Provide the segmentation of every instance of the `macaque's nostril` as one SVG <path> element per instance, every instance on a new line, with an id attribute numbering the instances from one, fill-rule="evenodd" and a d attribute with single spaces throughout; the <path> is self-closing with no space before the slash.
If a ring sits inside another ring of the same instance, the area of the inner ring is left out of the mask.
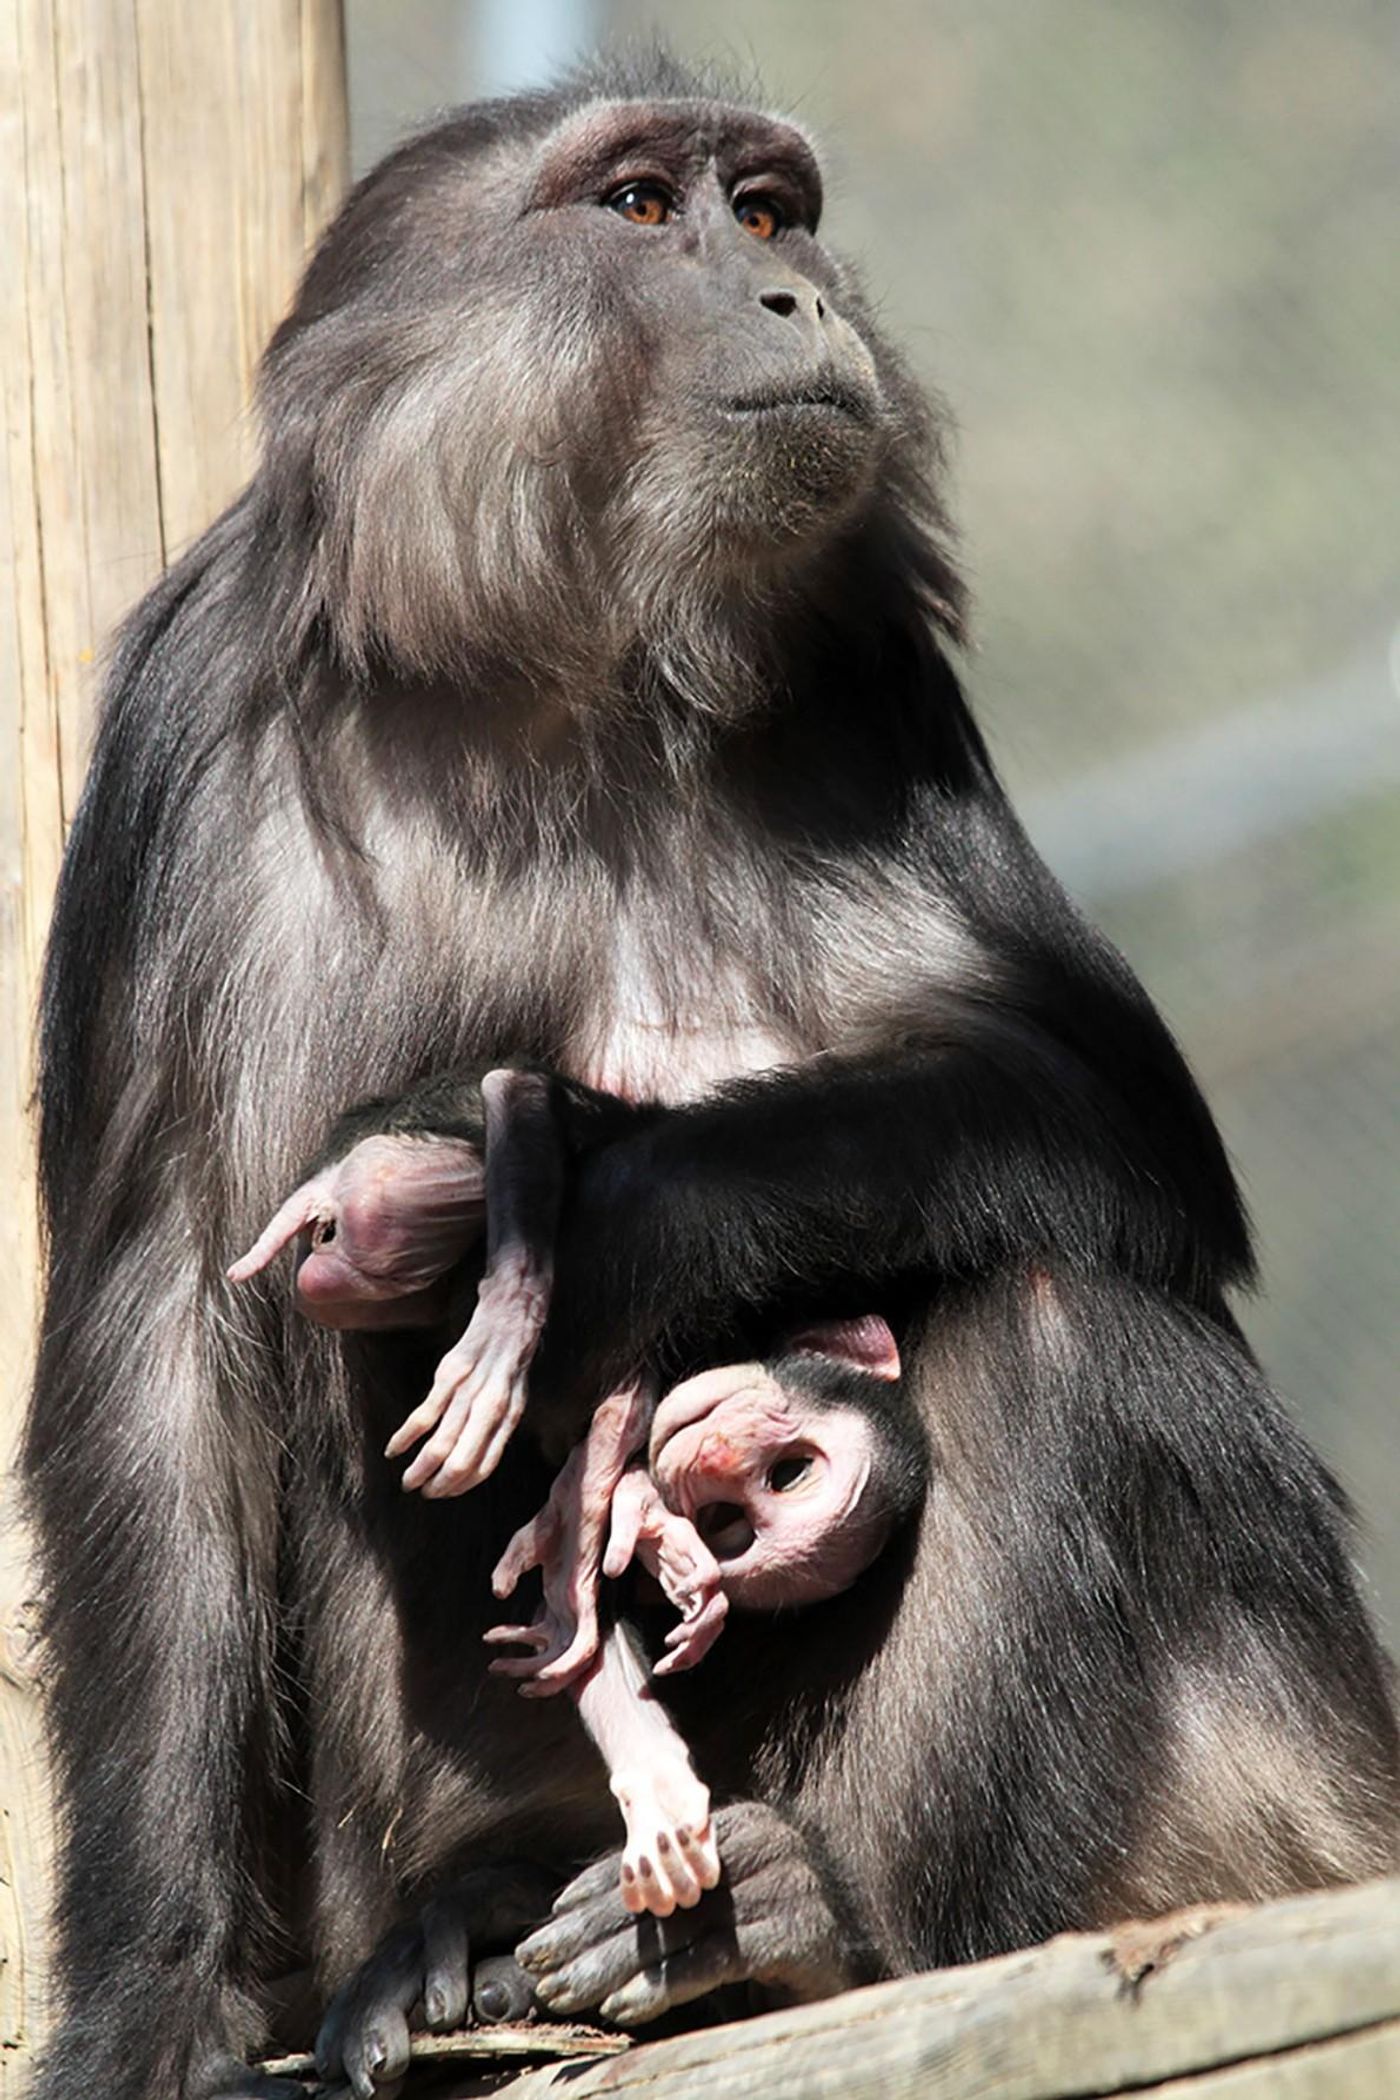
<path id="1" fill-rule="evenodd" d="M 796 313 L 798 304 L 797 298 L 792 292 L 784 290 L 767 290 L 759 295 L 760 304 L 766 309 L 782 317 L 789 317 Z"/>

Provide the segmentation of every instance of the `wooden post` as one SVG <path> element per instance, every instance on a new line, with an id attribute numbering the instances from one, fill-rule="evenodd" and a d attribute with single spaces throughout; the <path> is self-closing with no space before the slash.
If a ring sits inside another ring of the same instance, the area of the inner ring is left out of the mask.
<path id="1" fill-rule="evenodd" d="M 48 1822 L 24 1569 L 9 1463 L 23 1408 L 32 1344 L 37 1250 L 29 1100 L 35 988 L 62 845 L 85 769 L 100 653 L 118 617 L 235 493 L 250 469 L 250 392 L 257 356 L 288 301 L 306 251 L 338 199 L 347 172 L 342 0 L 240 0 L 236 6 L 175 0 L 0 0 L 0 194 L 4 194 L 0 358 L 5 430 L 0 460 L 0 563 L 12 581 L 0 601 L 0 1418 L 4 1495 L 0 1518 L 0 2097 L 18 2092 L 36 2038 L 47 1887 Z"/>

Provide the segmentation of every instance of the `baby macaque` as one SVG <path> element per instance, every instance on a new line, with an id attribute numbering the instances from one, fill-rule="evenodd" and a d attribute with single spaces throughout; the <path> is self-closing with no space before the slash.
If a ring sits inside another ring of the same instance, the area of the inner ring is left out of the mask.
<path id="1" fill-rule="evenodd" d="M 926 1457 L 921 1428 L 902 1395 L 898 1350 L 887 1322 L 875 1316 L 805 1325 L 769 1360 L 707 1369 L 662 1396 L 646 1376 L 603 1399 L 560 1472 L 545 1506 L 511 1541 L 492 1578 L 501 1599 L 533 1568 L 541 1572 L 543 1599 L 531 1623 L 494 1628 L 487 1642 L 528 1652 L 495 1657 L 491 1670 L 518 1678 L 527 1697 L 569 1690 L 606 1764 L 626 1825 L 621 1894 L 628 1909 L 663 1915 L 692 1904 L 720 1878 L 707 1791 L 670 1716 L 654 1695 L 633 1627 L 618 1619 L 600 1635 L 599 1582 L 639 1564 L 681 1614 L 653 1671 L 658 1677 L 695 1666 L 719 1634 L 729 1606 L 765 1611 L 809 1605 L 843 1592 L 874 1560 L 925 1492 Z M 372 1104 L 342 1121 L 326 1155 L 228 1274 L 244 1282 L 304 1231 L 312 1236 L 297 1282 L 304 1310 L 331 1326 L 410 1326 L 441 1317 L 441 1280 L 486 1225 L 486 1264 L 469 1326 L 438 1366 L 430 1391 L 388 1442 L 391 1458 L 419 1445 L 402 1483 L 431 1497 L 460 1494 L 492 1473 L 523 1411 L 528 1374 L 548 1312 L 554 1237 L 568 1159 L 650 1112 L 533 1071 L 508 1069 L 433 1083 L 399 1105 Z"/>

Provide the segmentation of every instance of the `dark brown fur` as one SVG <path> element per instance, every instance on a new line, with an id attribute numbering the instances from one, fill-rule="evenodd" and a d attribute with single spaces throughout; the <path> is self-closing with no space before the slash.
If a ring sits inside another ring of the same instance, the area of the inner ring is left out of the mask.
<path id="1" fill-rule="evenodd" d="M 513 1054 L 607 1085 L 622 1023 L 635 1091 L 684 1096 L 782 1056 L 792 1066 L 681 1108 L 586 1172 L 561 1245 L 554 1404 L 576 1421 L 616 1362 L 654 1348 L 683 1359 L 753 1312 L 903 1300 L 923 1337 L 905 1352 L 936 1480 L 913 1553 L 786 1633 L 736 1627 L 706 1665 L 683 1723 L 724 1811 L 725 1886 L 662 1938 L 700 1950 L 646 1972 L 607 1861 L 529 1953 L 547 1996 L 642 2017 L 708 1983 L 746 1977 L 800 1991 L 994 1950 L 1135 1909 L 1364 1875 L 1392 1859 L 1398 1758 L 1379 1654 L 1351 1582 L 1340 1499 L 1272 1401 L 1223 1303 L 1249 1264 L 1244 1224 L 1218 1139 L 1168 1037 L 1122 963 L 1078 921 L 1009 814 L 944 653 L 959 620 L 927 416 L 839 263 L 801 226 L 761 255 L 731 242 L 730 167 L 772 160 L 774 130 L 662 67 L 467 111 L 401 150 L 358 187 L 316 259 L 265 368 L 265 461 L 250 489 L 137 609 L 121 640 L 61 890 L 44 993 L 43 1167 L 51 1275 L 26 1464 L 42 1552 L 65 1845 L 57 1926 L 62 2015 L 36 2100 L 190 2100 L 262 2090 L 237 2065 L 258 2042 L 267 1977 L 310 1958 L 328 1988 L 454 1873 L 523 1851 L 561 1882 L 612 1836 L 612 1806 L 570 1711 L 524 1704 L 479 1666 L 492 1560 L 549 1482 L 526 1439 L 465 1503 L 410 1502 L 377 1454 L 431 1369 L 431 1340 L 333 1338 L 292 1317 L 284 1291 L 234 1297 L 222 1278 L 344 1101 Z M 776 448 L 718 421 L 718 394 L 768 386 L 794 342 L 756 301 L 766 271 L 839 317 L 875 374 L 864 428 L 823 415 Z M 706 182 L 669 245 L 600 208 L 621 144 Z M 383 1973 L 334 2038 L 369 2091 Z M 799 142 L 779 154 L 814 229 L 813 162 Z M 395 1990 L 423 1987 L 423 1949 L 410 1926 Z"/>

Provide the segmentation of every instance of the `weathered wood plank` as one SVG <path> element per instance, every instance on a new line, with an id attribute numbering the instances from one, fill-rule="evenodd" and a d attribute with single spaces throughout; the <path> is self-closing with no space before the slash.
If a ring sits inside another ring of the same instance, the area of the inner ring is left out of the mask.
<path id="1" fill-rule="evenodd" d="M 173 555 L 233 496 L 252 458 L 248 409 L 256 357 L 291 293 L 303 254 L 339 197 L 348 165 L 341 0 L 242 0 L 236 9 L 156 0 L 0 0 L 0 266 L 0 380 L 5 415 L 0 480 L 0 840 L 0 1434 L 0 2097 L 18 2090 L 41 2002 L 49 1808 L 24 1606 L 29 1586 L 8 1471 L 30 1369 L 37 1261 L 30 1102 L 34 997 L 54 883 L 86 763 L 98 660 L 110 629 Z"/>
<path id="2" fill-rule="evenodd" d="M 1384 2027 L 1347 2035 L 1285 2053 L 1139 2090 L 1133 2100 L 1393 2100 L 1400 2091 L 1400 2023 L 1387 2023 Z"/>
<path id="3" fill-rule="evenodd" d="M 1133 2091 L 1219 2099 L 1374 2100 L 1400 2093 L 1400 1878 L 1352 1890 L 1287 1900 L 1221 1923 L 1179 1949 L 1135 1987 L 1124 1981 L 1110 1936 L 1072 1936 L 989 1963 L 874 1987 L 815 2005 L 641 2047 L 600 2065 L 538 2068 L 504 2088 L 512 2100 L 642 2094 L 649 2100 L 701 2100 L 712 2092 L 733 2100 L 1032 2100 L 1081 2100 Z"/>

